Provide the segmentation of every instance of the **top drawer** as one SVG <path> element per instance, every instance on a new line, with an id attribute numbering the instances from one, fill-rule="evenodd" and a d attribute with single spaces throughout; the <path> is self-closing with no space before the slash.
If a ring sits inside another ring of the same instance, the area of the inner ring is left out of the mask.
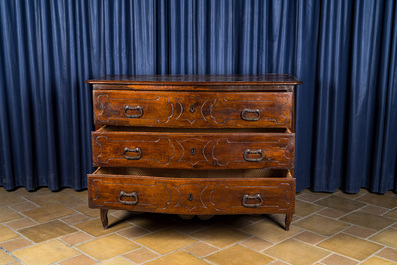
<path id="1" fill-rule="evenodd" d="M 96 125 L 146 126 L 153 127 L 174 127 L 197 128 L 261 128 L 265 127 L 274 128 L 292 128 L 293 98 L 292 92 L 201 92 L 197 93 L 181 92 L 158 92 L 107 90 L 93 90 L 94 120 Z"/>

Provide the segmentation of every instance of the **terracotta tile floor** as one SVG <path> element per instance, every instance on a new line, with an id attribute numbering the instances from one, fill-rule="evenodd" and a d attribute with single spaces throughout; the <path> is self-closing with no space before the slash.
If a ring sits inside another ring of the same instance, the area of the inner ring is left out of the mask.
<path id="1" fill-rule="evenodd" d="M 357 194 L 350 195 L 341 192 L 329 193 L 314 193 L 307 190 L 297 194 L 296 212 L 289 232 L 284 231 L 284 215 L 240 216 L 216 216 L 208 220 L 201 220 L 196 217 L 186 221 L 175 215 L 147 214 L 135 214 L 130 212 L 110 210 L 109 215 L 110 228 L 103 231 L 99 217 L 99 210 L 89 209 L 87 205 L 87 191 L 77 192 L 71 189 L 65 189 L 59 192 L 52 192 L 44 187 L 35 192 L 28 192 L 22 188 L 9 193 L 0 186 L 0 264 L 58 264 L 62 265 L 111 264 L 164 264 L 168 265 L 213 264 L 240 265 L 271 264 L 275 265 L 290 264 L 304 265 L 313 264 L 338 265 L 369 264 L 381 265 L 386 264 L 397 264 L 397 195 L 391 192 L 384 195 L 371 194 L 364 190 Z"/>

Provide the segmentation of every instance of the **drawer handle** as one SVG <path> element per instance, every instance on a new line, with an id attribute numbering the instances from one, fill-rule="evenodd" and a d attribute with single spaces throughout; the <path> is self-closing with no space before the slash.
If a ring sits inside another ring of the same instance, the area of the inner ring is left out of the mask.
<path id="1" fill-rule="evenodd" d="M 252 195 L 245 194 L 242 199 L 242 204 L 244 207 L 253 208 L 259 207 L 262 204 L 263 200 L 262 196 L 260 194 Z M 255 204 L 246 203 L 246 200 L 254 200 L 252 199 L 259 200 L 259 203 Z"/>
<path id="2" fill-rule="evenodd" d="M 264 157 L 261 149 L 257 150 L 255 150 L 245 149 L 243 154 L 244 160 L 248 162 L 258 162 L 262 161 Z M 251 154 L 258 154 L 261 156 L 258 158 L 251 158 L 247 157 Z"/>
<path id="3" fill-rule="evenodd" d="M 125 147 L 127 148 L 124 148 L 123 152 L 123 156 L 125 159 L 132 160 L 138 160 L 142 157 L 142 153 L 140 148 L 136 148 L 132 149 Z M 127 152 L 133 152 L 138 153 L 138 156 L 131 157 L 126 155 Z"/>
<path id="4" fill-rule="evenodd" d="M 244 108 L 241 113 L 241 118 L 246 121 L 255 121 L 259 120 L 261 116 L 260 111 L 259 109 L 252 109 Z M 257 114 L 257 117 L 246 117 L 246 113 L 247 114 L 249 113 L 253 113 Z"/>
<path id="5" fill-rule="evenodd" d="M 129 194 L 123 191 L 121 191 L 118 197 L 119 202 L 126 205 L 136 205 L 138 202 L 139 201 L 138 196 L 136 192 L 133 192 Z M 132 197 L 136 200 L 134 201 L 124 201 L 123 202 L 122 197 Z"/>
<path id="6" fill-rule="evenodd" d="M 124 111 L 124 115 L 128 118 L 139 118 L 143 116 L 143 108 L 140 106 L 130 107 L 132 106 L 125 106 Z M 129 110 L 138 110 L 140 113 L 136 115 L 131 115 L 127 114 L 128 109 Z"/>

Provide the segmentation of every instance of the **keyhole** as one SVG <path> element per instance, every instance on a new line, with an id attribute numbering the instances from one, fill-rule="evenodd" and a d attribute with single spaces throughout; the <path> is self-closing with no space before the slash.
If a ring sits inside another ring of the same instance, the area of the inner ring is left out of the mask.
<path id="1" fill-rule="evenodd" d="M 189 201 L 193 201 L 193 196 L 190 192 L 188 195 L 188 199 Z"/>
<path id="2" fill-rule="evenodd" d="M 191 155 L 194 156 L 196 154 L 196 150 L 197 149 L 193 148 L 191 150 Z"/>
<path id="3" fill-rule="evenodd" d="M 193 113 L 195 112 L 195 107 L 196 106 L 192 105 L 190 107 L 190 112 Z"/>

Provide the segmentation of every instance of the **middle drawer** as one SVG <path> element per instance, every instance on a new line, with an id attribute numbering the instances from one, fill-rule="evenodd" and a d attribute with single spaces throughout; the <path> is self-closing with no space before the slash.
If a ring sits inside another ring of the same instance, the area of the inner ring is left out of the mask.
<path id="1" fill-rule="evenodd" d="M 145 167 L 191 169 L 215 169 L 274 168 L 294 168 L 294 155 L 295 135 L 287 130 L 229 130 L 196 130 L 192 133 L 188 130 L 166 130 L 142 128 L 126 127 L 119 127 L 105 126 L 92 133 L 93 158 L 94 166 L 117 167 Z"/>

